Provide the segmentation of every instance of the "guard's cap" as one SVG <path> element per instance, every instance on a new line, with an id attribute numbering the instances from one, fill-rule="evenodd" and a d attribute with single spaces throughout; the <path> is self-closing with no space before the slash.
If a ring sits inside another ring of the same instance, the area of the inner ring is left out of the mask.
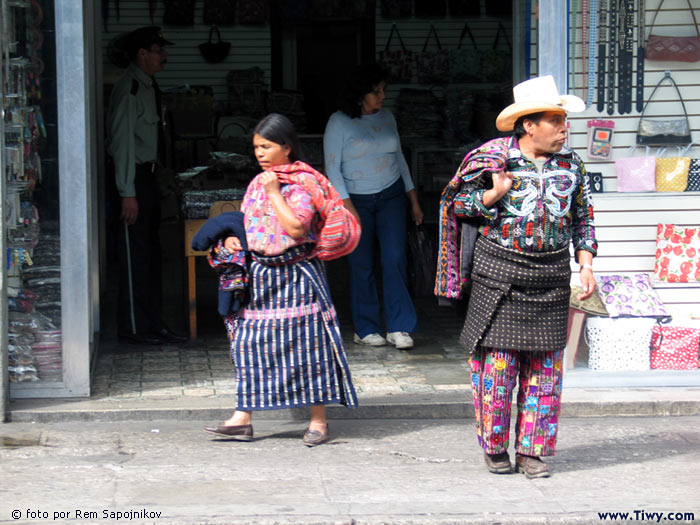
<path id="1" fill-rule="evenodd" d="M 136 29 L 127 35 L 126 42 L 126 49 L 130 57 L 134 57 L 140 48 L 149 49 L 154 44 L 158 44 L 162 46 L 174 44 L 164 38 L 160 27 L 156 26 L 147 26 Z"/>

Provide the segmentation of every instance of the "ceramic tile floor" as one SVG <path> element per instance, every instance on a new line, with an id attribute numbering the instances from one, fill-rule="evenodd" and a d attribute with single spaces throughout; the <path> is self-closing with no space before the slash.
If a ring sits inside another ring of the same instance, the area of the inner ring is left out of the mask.
<path id="1" fill-rule="evenodd" d="M 159 347 L 120 346 L 114 341 L 103 341 L 94 376 L 92 392 L 92 399 L 160 399 L 184 397 L 230 397 L 236 394 L 228 343 L 222 326 L 221 334 L 205 334 L 194 342 L 183 345 L 166 345 Z M 469 391 L 466 353 L 456 341 L 463 322 L 455 312 L 437 307 L 434 298 L 416 300 L 420 329 L 414 336 L 416 347 L 408 351 L 400 351 L 391 346 L 375 348 L 356 345 L 352 342 L 353 330 L 348 317 L 341 314 L 342 330 L 354 383 L 360 398 L 410 393 L 427 393 L 439 391 Z"/>

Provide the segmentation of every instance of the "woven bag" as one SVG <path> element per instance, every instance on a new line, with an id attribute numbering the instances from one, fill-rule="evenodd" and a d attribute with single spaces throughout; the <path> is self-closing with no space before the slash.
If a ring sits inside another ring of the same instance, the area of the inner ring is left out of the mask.
<path id="1" fill-rule="evenodd" d="M 612 318 L 588 317 L 586 325 L 585 337 L 589 348 L 589 356 L 588 365 L 590 369 L 601 371 L 645 371 L 650 369 L 650 347 L 652 328 L 656 323 L 656 319 L 646 318 Z"/>

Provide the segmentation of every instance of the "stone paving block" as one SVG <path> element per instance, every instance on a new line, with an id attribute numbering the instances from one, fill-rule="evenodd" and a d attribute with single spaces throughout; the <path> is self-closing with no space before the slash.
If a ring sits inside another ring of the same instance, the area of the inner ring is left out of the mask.
<path id="1" fill-rule="evenodd" d="M 160 372 L 162 371 L 152 372 L 150 370 L 141 376 L 141 380 L 145 383 L 149 383 L 155 381 L 165 381 L 180 380 L 181 376 L 180 372 Z"/>
<path id="2" fill-rule="evenodd" d="M 208 387 L 214 385 L 214 381 L 210 379 L 209 380 L 197 379 L 193 379 L 189 380 L 183 380 L 182 385 L 186 387 Z"/>
<path id="3" fill-rule="evenodd" d="M 141 381 L 109 381 L 107 384 L 110 390 L 118 389 L 141 388 Z"/>
<path id="4" fill-rule="evenodd" d="M 402 391 L 409 393 L 422 393 L 435 392 L 435 388 L 431 385 L 419 384 L 401 384 Z"/>
<path id="5" fill-rule="evenodd" d="M 353 380 L 354 384 L 364 387 L 372 385 L 378 386 L 385 385 L 398 385 L 397 381 L 394 377 L 388 376 L 384 376 L 380 377 L 364 377 L 358 378 Z"/>
<path id="6" fill-rule="evenodd" d="M 382 394 L 398 394 L 404 392 L 398 384 L 393 385 L 364 385 L 360 387 L 360 393 L 365 395 Z"/>
<path id="7" fill-rule="evenodd" d="M 435 391 L 471 391 L 470 385 L 466 384 L 442 384 L 438 385 L 434 385 Z"/>
<path id="8" fill-rule="evenodd" d="M 153 381 L 145 382 L 141 383 L 142 389 L 152 389 L 171 388 L 180 387 L 182 382 L 180 378 L 169 381 L 160 380 L 158 381 Z"/>
<path id="9" fill-rule="evenodd" d="M 202 397 L 211 396 L 215 395 L 215 390 L 207 388 L 185 388 L 183 391 L 183 395 L 186 396 Z"/>
<path id="10" fill-rule="evenodd" d="M 205 364 L 185 364 L 180 367 L 184 371 L 210 371 L 209 365 Z"/>

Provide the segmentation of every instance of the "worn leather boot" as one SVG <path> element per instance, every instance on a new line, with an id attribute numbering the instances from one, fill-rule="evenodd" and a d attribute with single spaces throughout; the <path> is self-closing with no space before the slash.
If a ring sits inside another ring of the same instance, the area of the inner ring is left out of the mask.
<path id="1" fill-rule="evenodd" d="M 549 477 L 551 475 L 548 466 L 538 457 L 522 455 L 518 453 L 516 456 L 516 467 L 518 472 L 525 474 L 528 479 Z"/>
<path id="2" fill-rule="evenodd" d="M 489 454 L 484 451 L 484 457 L 487 468 L 491 473 L 499 474 L 512 473 L 512 467 L 508 453 L 504 452 L 496 454 Z"/>

